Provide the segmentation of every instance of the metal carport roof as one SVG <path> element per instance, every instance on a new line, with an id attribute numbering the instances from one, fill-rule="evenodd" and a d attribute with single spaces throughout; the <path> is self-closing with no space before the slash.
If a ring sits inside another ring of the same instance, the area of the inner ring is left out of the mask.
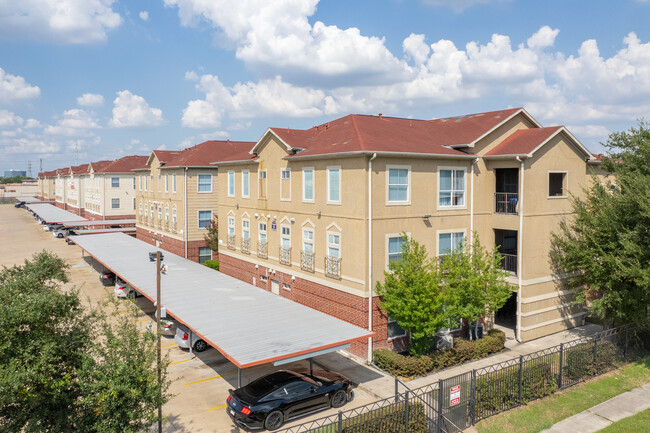
<path id="1" fill-rule="evenodd" d="M 61 209 L 51 204 L 37 203 L 39 204 L 25 204 L 25 206 L 36 214 L 47 223 L 59 223 L 65 221 L 86 221 L 86 218 Z"/>
<path id="2" fill-rule="evenodd" d="M 277 295 L 166 251 L 162 251 L 168 269 L 167 274 L 161 276 L 161 305 L 165 307 L 168 313 L 187 326 L 237 366 L 243 368 L 301 356 L 312 353 L 316 355 L 327 349 L 339 348 L 351 342 L 368 338 L 374 333 Z M 152 301 L 156 299 L 156 262 L 150 262 L 148 254 L 157 250 L 154 246 L 120 233 L 71 237 L 73 241 L 105 266 L 114 272 Z"/>
<path id="3" fill-rule="evenodd" d="M 34 197 L 30 196 L 18 196 L 17 195 L 16 200 L 27 203 L 42 203 L 43 201 Z"/>
<path id="4" fill-rule="evenodd" d="M 136 227 L 130 227 L 126 228 L 118 228 L 96 229 L 92 228 L 86 229 L 74 229 L 74 233 L 77 235 L 83 235 L 85 236 L 95 234 L 118 233 L 129 233 L 133 234 L 136 233 Z"/>
<path id="5" fill-rule="evenodd" d="M 76 221 L 67 221 L 61 223 L 67 227 L 77 227 L 98 226 L 117 225 L 136 224 L 136 219 L 116 219 L 112 220 L 98 220 Z"/>

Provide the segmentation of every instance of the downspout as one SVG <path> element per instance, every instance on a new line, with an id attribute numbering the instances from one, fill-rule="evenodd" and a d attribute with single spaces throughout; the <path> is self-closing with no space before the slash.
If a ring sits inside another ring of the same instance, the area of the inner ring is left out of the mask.
<path id="1" fill-rule="evenodd" d="M 368 328 L 370 332 L 372 332 L 373 326 L 372 316 L 373 310 L 373 299 L 372 260 L 373 256 L 372 251 L 373 251 L 372 244 L 372 161 L 378 156 L 375 152 L 369 160 L 368 165 L 368 286 L 369 290 L 368 303 Z M 372 336 L 368 338 L 368 350 L 367 361 L 372 363 L 372 345 L 373 341 Z"/>
<path id="2" fill-rule="evenodd" d="M 518 342 L 521 342 L 521 325 L 522 303 L 522 271 L 523 269 L 522 264 L 523 236 L 522 232 L 523 228 L 523 221 L 524 209 L 523 205 L 524 179 L 524 161 L 517 155 L 516 160 L 520 162 L 520 174 L 519 199 L 518 203 L 519 207 L 519 220 L 517 260 L 518 289 L 517 302 L 517 317 L 516 338 Z"/>
<path id="3" fill-rule="evenodd" d="M 474 235 L 474 167 L 478 162 L 481 159 L 477 157 L 472 162 L 470 166 L 470 226 L 470 252 L 473 247 Z"/>
<path id="4" fill-rule="evenodd" d="M 106 181 L 106 176 L 102 174 L 103 195 L 102 193 L 102 205 L 101 203 L 102 209 L 102 220 L 105 220 L 106 198 L 106 193 L 105 195 L 106 188 L 106 184 L 105 179 Z"/>
<path id="5" fill-rule="evenodd" d="M 188 171 L 188 167 L 185 167 L 184 180 L 184 235 L 184 239 L 185 257 L 187 260 L 188 256 L 188 216 L 187 211 L 188 213 L 187 194 L 187 184 L 188 180 L 187 177 Z"/>

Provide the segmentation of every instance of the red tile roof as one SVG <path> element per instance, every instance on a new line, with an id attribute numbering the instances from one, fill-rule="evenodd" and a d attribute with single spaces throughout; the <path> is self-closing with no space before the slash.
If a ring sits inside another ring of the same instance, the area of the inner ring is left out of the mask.
<path id="1" fill-rule="evenodd" d="M 88 172 L 88 165 L 90 164 L 81 164 L 83 165 L 71 166 L 70 169 L 72 174 L 84 174 Z"/>
<path id="2" fill-rule="evenodd" d="M 153 153 L 162 165 L 168 162 L 173 158 L 177 156 L 181 151 L 156 150 L 155 150 L 154 149 Z"/>
<path id="3" fill-rule="evenodd" d="M 91 166 L 94 171 L 99 171 L 100 169 L 113 162 L 114 161 L 108 160 L 104 160 L 100 161 L 97 161 L 89 163 L 89 170 Z"/>
<path id="4" fill-rule="evenodd" d="M 540 145 L 562 128 L 561 126 L 556 126 L 552 127 L 531 129 L 520 129 L 508 137 L 501 143 L 484 156 L 500 156 L 523 155 L 529 155 Z"/>
<path id="5" fill-rule="evenodd" d="M 146 168 L 146 163 L 149 157 L 147 156 L 130 155 L 132 156 L 126 156 L 111 162 L 103 166 L 97 171 L 103 173 L 127 173 L 134 169 L 139 169 Z"/>
<path id="6" fill-rule="evenodd" d="M 254 142 L 249 142 L 229 141 L 207 141 L 183 150 L 164 165 L 164 168 L 175 167 L 206 167 L 213 163 L 247 160 L 251 160 L 255 157 L 249 153 L 255 144 Z"/>
<path id="7" fill-rule="evenodd" d="M 388 152 L 466 156 L 467 154 L 450 147 L 469 145 L 496 127 L 521 110 L 521 107 L 512 109 L 430 120 L 419 120 L 379 116 L 357 115 L 349 115 L 307 130 L 296 130 L 280 128 L 270 128 L 273 132 L 289 146 L 294 149 L 304 149 L 296 154 L 297 157 L 362 151 L 373 152 Z"/>

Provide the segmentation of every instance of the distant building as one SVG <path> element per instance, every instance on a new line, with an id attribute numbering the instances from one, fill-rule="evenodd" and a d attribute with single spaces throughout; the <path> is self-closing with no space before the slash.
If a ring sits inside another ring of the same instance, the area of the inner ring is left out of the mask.
<path id="1" fill-rule="evenodd" d="M 4 177 L 14 177 L 19 176 L 26 177 L 27 175 L 26 171 L 14 170 L 9 170 L 4 172 Z"/>

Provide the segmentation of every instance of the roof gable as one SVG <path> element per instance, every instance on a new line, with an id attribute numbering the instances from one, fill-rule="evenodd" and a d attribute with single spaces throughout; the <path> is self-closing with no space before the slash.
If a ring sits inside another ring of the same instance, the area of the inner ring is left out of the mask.
<path id="1" fill-rule="evenodd" d="M 508 137 L 501 143 L 485 155 L 485 157 L 512 157 L 519 156 L 532 157 L 534 153 L 556 136 L 560 134 L 564 134 L 569 138 L 568 142 L 585 155 L 587 160 L 593 159 L 593 155 L 563 126 L 556 126 L 552 127 L 529 129 L 522 129 L 518 130 Z"/>
<path id="2" fill-rule="evenodd" d="M 130 156 L 126 156 L 111 162 L 105 165 L 98 171 L 102 173 L 126 173 L 132 170 L 137 169 L 146 169 L 146 163 L 150 157 L 145 156 L 131 155 Z"/>
<path id="3" fill-rule="evenodd" d="M 179 167 L 209 167 L 213 164 L 217 164 L 221 162 L 228 162 L 246 160 L 250 160 L 254 157 L 249 153 L 255 144 L 254 142 L 232 141 L 228 140 L 224 141 L 218 141 L 210 140 L 183 150 L 165 164 L 164 168 Z"/>

